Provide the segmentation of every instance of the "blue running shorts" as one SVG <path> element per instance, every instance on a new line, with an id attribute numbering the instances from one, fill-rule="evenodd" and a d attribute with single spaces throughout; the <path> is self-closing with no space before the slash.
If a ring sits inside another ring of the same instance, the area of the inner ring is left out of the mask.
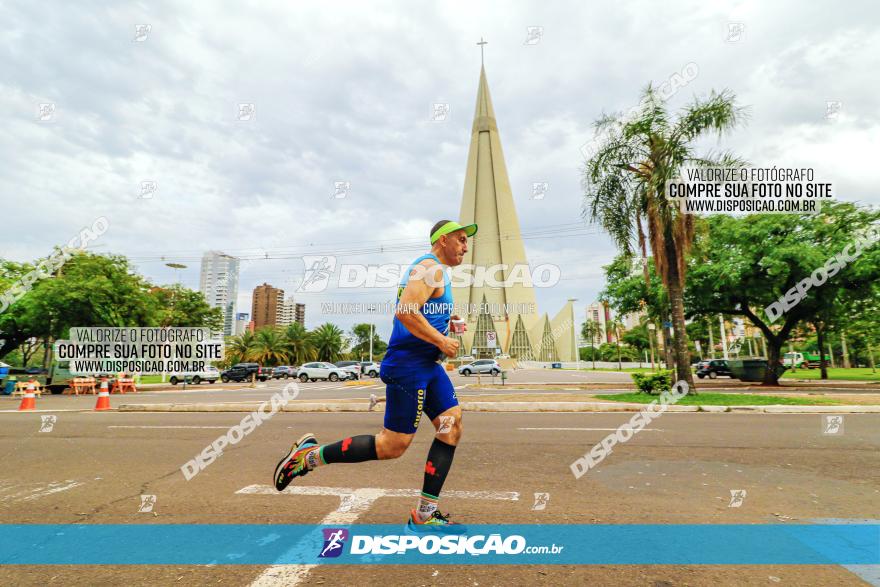
<path id="1" fill-rule="evenodd" d="M 443 366 L 435 362 L 428 364 L 387 367 L 383 363 L 380 368 L 380 379 L 387 384 L 384 428 L 399 433 L 412 434 L 416 432 L 423 412 L 432 420 L 447 410 L 459 404 L 454 388 Z"/>

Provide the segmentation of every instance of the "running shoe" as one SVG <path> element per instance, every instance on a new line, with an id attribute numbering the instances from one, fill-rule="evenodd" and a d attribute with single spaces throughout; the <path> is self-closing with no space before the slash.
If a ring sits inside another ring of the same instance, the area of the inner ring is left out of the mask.
<path id="1" fill-rule="evenodd" d="M 420 534 L 429 533 L 452 534 L 455 535 L 467 533 L 467 526 L 462 524 L 454 523 L 449 520 L 449 515 L 442 514 L 438 511 L 434 511 L 431 517 L 423 522 L 419 520 L 418 516 L 414 508 L 406 527 L 407 533 L 416 533 Z"/>
<path id="2" fill-rule="evenodd" d="M 309 433 L 303 436 L 292 447 L 289 453 L 280 461 L 276 467 L 274 475 L 274 486 L 278 491 L 282 491 L 290 484 L 294 477 L 306 475 L 311 469 L 303 456 L 308 453 L 308 449 L 318 445 L 317 440 L 313 434 Z"/>

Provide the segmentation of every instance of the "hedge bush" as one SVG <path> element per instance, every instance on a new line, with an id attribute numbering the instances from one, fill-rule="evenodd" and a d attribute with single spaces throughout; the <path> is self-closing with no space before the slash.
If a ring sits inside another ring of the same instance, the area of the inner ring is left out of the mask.
<path id="1" fill-rule="evenodd" d="M 635 373 L 631 374 L 634 381 L 639 392 L 651 395 L 659 394 L 664 391 L 670 391 L 672 386 L 672 372 L 667 370 L 662 370 L 655 373 Z"/>

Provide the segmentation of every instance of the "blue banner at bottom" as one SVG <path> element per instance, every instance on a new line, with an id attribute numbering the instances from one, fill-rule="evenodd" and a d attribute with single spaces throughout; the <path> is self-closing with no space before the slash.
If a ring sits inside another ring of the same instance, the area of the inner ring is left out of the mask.
<path id="1" fill-rule="evenodd" d="M 0 525 L 0 563 L 23 565 L 200 565 L 213 564 L 258 565 L 285 564 L 521 564 L 634 565 L 663 564 L 688 565 L 746 565 L 779 564 L 816 565 L 880 565 L 880 524 L 752 525 L 469 525 L 465 535 L 409 534 L 402 525 L 359 525 L 337 526 L 292 525 L 77 525 Z"/>

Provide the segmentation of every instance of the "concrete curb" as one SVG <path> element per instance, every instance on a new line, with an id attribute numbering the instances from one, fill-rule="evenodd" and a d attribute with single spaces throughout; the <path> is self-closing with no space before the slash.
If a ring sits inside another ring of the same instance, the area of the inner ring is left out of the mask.
<path id="1" fill-rule="evenodd" d="M 825 406 L 798 406 L 776 405 L 764 406 L 763 412 L 768 413 L 880 413 L 880 405 L 833 406 L 835 405 Z"/>
<path id="2" fill-rule="evenodd" d="M 203 403 L 181 404 L 160 403 L 150 404 L 122 404 L 117 407 L 117 411 L 124 412 L 251 412 L 257 409 L 264 402 L 256 402 L 252 403 Z M 288 412 L 367 412 L 369 407 L 367 403 L 306 403 L 295 402 L 283 406 L 281 411 Z"/>
<path id="3" fill-rule="evenodd" d="M 481 412 L 636 412 L 645 408 L 648 404 L 621 403 L 574 402 L 461 402 L 463 411 Z M 799 406 L 795 405 L 743 406 L 690 406 L 668 405 L 667 412 L 746 413 L 799 413 L 803 414 L 826 413 L 880 413 L 880 405 L 832 406 Z M 261 404 L 256 403 L 203 403 L 181 404 L 164 403 L 146 404 L 120 404 L 116 411 L 125 412 L 252 412 Z M 370 412 L 368 403 L 333 403 L 293 402 L 283 407 L 283 412 Z M 373 410 L 378 414 L 382 410 Z"/>
<path id="4" fill-rule="evenodd" d="M 709 412 L 722 413 L 727 412 L 731 410 L 731 406 L 705 405 L 698 406 L 700 412 Z"/>
<path id="5" fill-rule="evenodd" d="M 462 409 L 466 411 L 497 412 L 635 412 L 645 408 L 647 404 L 628 403 L 578 402 L 461 402 Z M 698 406 L 687 406 L 669 405 L 666 411 L 677 412 L 694 412 L 699 411 Z"/>

